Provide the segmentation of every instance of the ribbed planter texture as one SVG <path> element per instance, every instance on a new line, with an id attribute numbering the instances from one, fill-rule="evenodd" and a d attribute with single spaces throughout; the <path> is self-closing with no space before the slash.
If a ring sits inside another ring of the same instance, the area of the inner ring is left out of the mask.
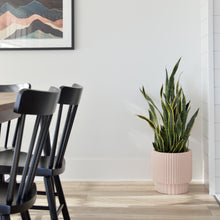
<path id="1" fill-rule="evenodd" d="M 158 192 L 168 194 L 178 194 L 187 193 L 189 189 L 189 183 L 191 182 L 192 178 L 192 153 L 190 149 L 188 152 L 178 153 L 168 153 L 158 152 L 154 150 L 153 149 L 152 156 L 152 171 L 153 179 L 155 186 L 155 188 Z"/>

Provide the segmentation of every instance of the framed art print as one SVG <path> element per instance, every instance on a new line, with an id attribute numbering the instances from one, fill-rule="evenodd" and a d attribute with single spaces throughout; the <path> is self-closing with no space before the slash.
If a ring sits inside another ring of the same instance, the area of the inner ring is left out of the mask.
<path id="1" fill-rule="evenodd" d="M 0 49 L 8 50 L 23 49 L 73 49 L 73 26 L 74 0 L 0 0 Z"/>

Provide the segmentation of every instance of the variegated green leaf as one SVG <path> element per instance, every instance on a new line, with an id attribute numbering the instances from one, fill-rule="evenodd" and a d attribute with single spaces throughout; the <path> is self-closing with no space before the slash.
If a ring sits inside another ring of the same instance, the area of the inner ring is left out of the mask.
<path id="1" fill-rule="evenodd" d="M 170 139 L 169 143 L 172 144 L 169 146 L 172 146 L 174 142 L 174 115 L 171 105 L 167 102 L 166 101 L 166 105 L 168 113 L 168 128 Z"/>
<path id="2" fill-rule="evenodd" d="M 155 150 L 155 151 L 159 151 L 159 150 L 155 142 L 152 143 Z"/>
<path id="3" fill-rule="evenodd" d="M 181 59 L 181 57 L 175 65 L 172 72 L 168 82 L 168 91 L 167 93 L 168 101 L 170 101 L 170 98 L 172 102 L 174 97 L 175 84 L 174 80 L 176 72 L 178 68 L 178 67 Z"/>
<path id="4" fill-rule="evenodd" d="M 181 114 L 182 108 L 182 98 L 181 97 L 183 96 L 180 96 L 177 104 L 177 110 L 179 114 Z"/>
<path id="5" fill-rule="evenodd" d="M 149 119 L 144 116 L 140 115 L 137 115 L 138 117 L 148 122 L 148 123 L 153 130 L 157 129 L 156 128 L 156 125 Z"/>
<path id="6" fill-rule="evenodd" d="M 178 142 L 178 144 L 174 147 L 172 152 L 175 153 L 180 152 L 183 147 L 184 143 L 184 140 L 180 140 L 182 141 Z"/>
<path id="7" fill-rule="evenodd" d="M 176 131 L 178 138 L 178 140 L 180 140 L 182 133 L 182 124 L 181 119 L 179 113 L 177 117 L 176 127 Z"/>
<path id="8" fill-rule="evenodd" d="M 147 100 L 148 104 L 152 104 L 157 110 L 162 117 L 162 115 L 160 111 L 157 106 L 156 106 L 154 102 L 150 97 L 150 95 L 149 97 L 145 91 L 144 85 L 141 90 L 140 88 L 140 90 L 145 99 Z"/>
<path id="9" fill-rule="evenodd" d="M 163 89 L 163 84 L 160 90 L 160 97 L 162 100 Z"/>
<path id="10" fill-rule="evenodd" d="M 188 123 L 186 127 L 186 129 L 183 135 L 184 140 L 187 141 L 189 136 L 195 120 L 198 114 L 199 110 L 198 108 L 197 110 L 193 115 Z"/>
<path id="11" fill-rule="evenodd" d="M 149 103 L 149 110 L 151 111 L 153 119 L 153 121 L 158 127 L 159 125 L 157 117 L 154 106 L 153 105 Z"/>
<path id="12" fill-rule="evenodd" d="M 160 147 L 161 152 L 164 152 L 164 143 L 163 139 L 160 134 L 156 131 L 156 136 L 158 143 Z"/>
<path id="13" fill-rule="evenodd" d="M 169 81 L 168 77 L 168 73 L 167 69 L 165 69 L 166 71 L 166 75 L 165 88 L 165 96 L 168 92 L 168 83 Z"/>
<path id="14" fill-rule="evenodd" d="M 175 65 L 171 74 L 171 77 L 175 75 L 175 74 L 178 69 L 179 64 L 181 60 L 181 58 L 179 58 L 179 59 Z"/>
<path id="15" fill-rule="evenodd" d="M 164 126 L 161 126 L 160 134 L 163 140 L 164 144 L 164 149 L 166 153 L 169 149 L 169 147 L 167 137 L 167 133 Z"/>
<path id="16" fill-rule="evenodd" d="M 177 93 L 177 94 L 174 99 L 172 105 L 173 110 L 177 105 L 178 103 L 179 102 L 181 101 L 182 90 L 181 88 Z"/>
<path id="17" fill-rule="evenodd" d="M 165 104 L 161 98 L 161 104 L 163 111 L 163 117 L 162 117 L 165 129 L 168 130 L 168 112 L 166 107 Z"/>
<path id="18" fill-rule="evenodd" d="M 176 95 L 178 93 L 179 89 L 179 81 L 178 79 L 176 86 Z"/>
<path id="19" fill-rule="evenodd" d="M 148 113 L 149 111 L 149 119 L 154 123 L 155 123 L 154 120 L 154 118 L 151 111 L 149 109 Z"/>
<path id="20" fill-rule="evenodd" d="M 186 109 L 186 101 L 184 93 L 183 92 L 182 103 L 182 110 L 181 114 L 182 128 L 182 134 L 185 130 L 186 123 L 188 112 Z"/>
<path id="21" fill-rule="evenodd" d="M 188 110 L 190 105 L 190 100 L 186 105 L 186 110 Z"/>

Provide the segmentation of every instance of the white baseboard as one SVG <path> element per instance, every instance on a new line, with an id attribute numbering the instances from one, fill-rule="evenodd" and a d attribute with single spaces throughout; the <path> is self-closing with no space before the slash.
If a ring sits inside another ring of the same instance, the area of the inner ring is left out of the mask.
<path id="1" fill-rule="evenodd" d="M 151 160 L 143 159 L 71 159 L 66 159 L 66 169 L 63 175 L 62 174 L 62 179 L 68 181 L 80 180 L 85 181 L 119 181 L 123 180 L 127 181 L 134 180 L 151 180 Z"/>
<path id="2" fill-rule="evenodd" d="M 152 182 L 152 179 L 70 179 L 62 178 L 62 181 L 69 182 Z"/>
<path id="3" fill-rule="evenodd" d="M 62 181 L 67 182 L 153 182 L 153 180 L 151 179 L 70 179 L 62 178 Z M 192 179 L 191 183 L 196 184 L 194 183 L 204 184 L 204 180 L 202 179 Z"/>
<path id="4" fill-rule="evenodd" d="M 152 181 L 151 163 L 151 159 L 149 155 L 149 158 L 143 159 L 131 159 L 127 158 L 117 159 L 90 159 L 86 158 L 80 159 L 76 159 L 66 158 L 66 169 L 64 173 L 61 177 L 63 181 Z M 198 174 L 193 176 L 193 182 L 203 182 L 203 179 L 201 178 L 199 173 L 203 173 L 199 170 L 198 162 L 194 160 L 194 168 L 193 173 Z"/>

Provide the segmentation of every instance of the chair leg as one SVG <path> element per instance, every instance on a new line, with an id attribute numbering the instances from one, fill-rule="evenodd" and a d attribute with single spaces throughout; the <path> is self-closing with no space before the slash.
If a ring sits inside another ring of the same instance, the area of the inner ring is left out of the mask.
<path id="1" fill-rule="evenodd" d="M 21 213 L 22 220 L 30 220 L 31 219 L 30 216 L 28 209 L 27 211 Z"/>
<path id="2" fill-rule="evenodd" d="M 1 218 L 1 220 L 10 220 L 10 215 L 2 215 Z"/>
<path id="3" fill-rule="evenodd" d="M 55 184 L 54 179 L 55 178 L 51 177 L 51 181 L 53 189 L 54 194 L 54 198 L 56 198 L 55 193 L 56 193 L 55 188 Z M 56 206 L 56 199 L 54 200 L 55 202 L 55 208 Z"/>
<path id="4" fill-rule="evenodd" d="M 57 220 L 58 218 L 56 210 L 55 200 L 54 189 L 53 191 L 53 186 L 52 182 L 51 177 L 44 177 L 44 180 L 46 191 L 48 202 L 49 209 L 50 211 L 50 215 L 52 220 Z"/>
<path id="5" fill-rule="evenodd" d="M 54 179 L 55 183 L 58 196 L 60 204 L 63 204 L 63 207 L 62 212 L 64 220 L 70 220 L 70 218 L 67 206 L 64 195 L 61 183 L 59 176 L 54 176 Z"/>

